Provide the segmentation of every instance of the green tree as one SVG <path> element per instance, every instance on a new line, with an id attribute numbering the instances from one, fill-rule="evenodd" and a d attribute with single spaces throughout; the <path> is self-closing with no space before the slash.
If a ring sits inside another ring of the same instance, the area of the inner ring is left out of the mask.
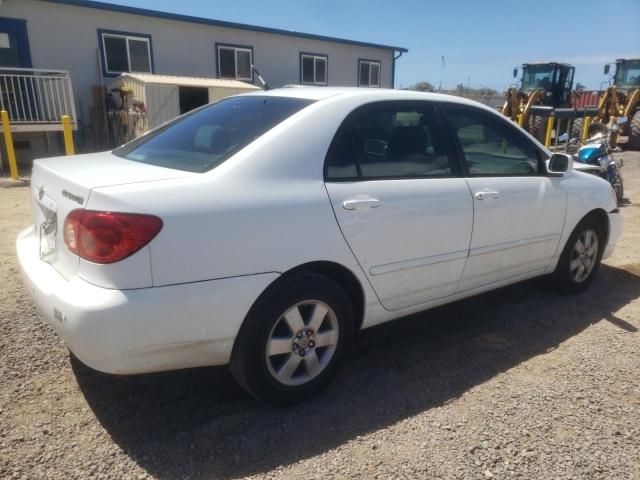
<path id="1" fill-rule="evenodd" d="M 419 91 L 426 92 L 431 92 L 435 91 L 435 88 L 430 82 L 424 81 L 415 84 L 409 87 L 409 90 Z"/>

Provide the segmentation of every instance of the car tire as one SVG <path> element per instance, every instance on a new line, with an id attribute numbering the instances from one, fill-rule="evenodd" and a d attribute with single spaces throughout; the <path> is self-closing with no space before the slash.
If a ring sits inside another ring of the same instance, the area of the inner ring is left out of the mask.
<path id="1" fill-rule="evenodd" d="M 238 383 L 255 398 L 272 404 L 289 405 L 301 402 L 325 387 L 335 376 L 349 348 L 353 345 L 354 333 L 353 311 L 346 293 L 336 282 L 320 274 L 308 272 L 299 272 L 279 280 L 258 299 L 248 314 L 235 341 L 230 364 L 232 374 Z"/>
<path id="2" fill-rule="evenodd" d="M 552 284 L 560 293 L 573 294 L 585 291 L 593 280 L 599 268 L 605 244 L 605 231 L 600 221 L 595 216 L 589 216 L 581 221 L 572 233 L 567 242 L 554 272 L 551 276 Z"/>

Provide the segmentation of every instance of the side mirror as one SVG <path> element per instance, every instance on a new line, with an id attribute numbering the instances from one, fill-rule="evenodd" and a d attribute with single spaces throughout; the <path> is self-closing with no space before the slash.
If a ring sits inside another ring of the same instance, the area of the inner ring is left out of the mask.
<path id="1" fill-rule="evenodd" d="M 571 170 L 572 162 L 573 161 L 571 155 L 560 153 L 553 153 L 548 163 L 548 171 L 551 176 L 562 176 Z"/>
<path id="2" fill-rule="evenodd" d="M 610 71 L 610 64 L 605 64 L 604 69 L 604 75 L 608 75 Z"/>
<path id="3" fill-rule="evenodd" d="M 563 133 L 558 137 L 558 141 L 561 142 L 567 142 L 565 141 L 569 140 L 569 135 L 567 133 Z"/>
<path id="4" fill-rule="evenodd" d="M 518 73 L 518 68 L 514 68 L 513 71 L 513 78 L 516 78 Z"/>
<path id="5" fill-rule="evenodd" d="M 624 116 L 620 117 L 617 117 L 616 122 L 617 125 L 621 125 L 627 123 L 628 121 L 628 117 Z"/>

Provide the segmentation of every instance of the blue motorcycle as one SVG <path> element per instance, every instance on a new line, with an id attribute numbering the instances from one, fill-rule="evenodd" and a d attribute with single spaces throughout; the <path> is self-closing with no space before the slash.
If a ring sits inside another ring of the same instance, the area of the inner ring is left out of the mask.
<path id="1" fill-rule="evenodd" d="M 623 180 L 620 170 L 624 164 L 622 158 L 618 161 L 614 159 L 612 153 L 620 151 L 619 147 L 612 147 L 613 139 L 617 129 L 617 125 L 610 128 L 601 129 L 596 133 L 589 137 L 573 156 L 574 160 L 573 169 L 596 175 L 606 180 L 611 184 L 616 196 L 618 205 L 622 205 L 624 193 Z M 580 144 L 580 138 L 568 140 L 570 145 Z M 618 124 L 624 123 L 625 119 L 619 118 Z M 560 140 L 567 140 L 566 134 L 560 137 Z"/>

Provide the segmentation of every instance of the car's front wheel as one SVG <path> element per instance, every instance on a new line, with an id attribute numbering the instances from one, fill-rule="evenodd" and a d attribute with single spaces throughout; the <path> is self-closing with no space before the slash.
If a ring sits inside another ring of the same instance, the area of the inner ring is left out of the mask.
<path id="1" fill-rule="evenodd" d="M 553 282 L 557 289 L 565 293 L 578 293 L 587 289 L 599 268 L 604 246 L 604 230 L 597 218 L 591 216 L 581 221 L 579 225 L 575 228 L 564 249 L 552 278 Z"/>
<path id="2" fill-rule="evenodd" d="M 279 281 L 262 296 L 251 309 L 236 339 L 231 361 L 231 371 L 238 383 L 251 394 L 261 400 L 278 404 L 292 404 L 304 400 L 328 384 L 335 375 L 346 352 L 353 342 L 353 315 L 351 305 L 343 289 L 331 279 L 318 274 L 301 272 Z"/>

